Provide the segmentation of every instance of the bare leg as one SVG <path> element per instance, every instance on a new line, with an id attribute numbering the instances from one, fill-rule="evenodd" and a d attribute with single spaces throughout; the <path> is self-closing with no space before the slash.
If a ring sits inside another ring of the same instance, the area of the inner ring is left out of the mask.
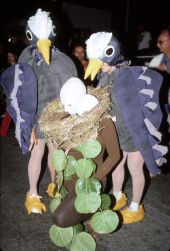
<path id="1" fill-rule="evenodd" d="M 112 173 L 112 177 L 113 189 L 113 195 L 116 197 L 118 196 L 116 196 L 117 194 L 122 192 L 122 188 L 124 180 L 125 173 L 124 166 L 124 165 L 126 161 L 127 156 L 127 152 L 123 152 L 123 159 L 121 161 Z M 119 197 L 122 195 L 120 193 L 120 196 Z M 119 199 L 119 198 L 115 198 L 118 199 Z"/>
<path id="2" fill-rule="evenodd" d="M 36 145 L 34 145 L 32 152 L 31 150 L 31 155 L 28 166 L 28 173 L 30 189 L 29 192 L 30 195 L 33 194 L 37 195 L 38 194 L 37 189 L 37 185 L 41 169 L 41 163 L 44 152 L 45 144 L 45 140 L 41 139 L 38 139 L 38 144 Z"/>
<path id="3" fill-rule="evenodd" d="M 52 155 L 54 150 L 55 150 L 53 146 L 53 142 L 52 144 L 51 140 L 49 140 L 48 145 L 48 167 L 50 172 L 51 178 L 51 182 L 54 183 L 55 181 L 56 176 L 56 172 L 52 164 Z"/>
<path id="4" fill-rule="evenodd" d="M 143 157 L 142 157 L 140 152 L 138 151 L 136 152 L 128 152 L 127 163 L 129 170 L 130 173 L 132 177 L 132 190 L 133 188 L 132 195 L 132 201 L 129 207 L 121 211 L 122 218 L 123 220 L 123 224 L 131 224 L 143 220 L 145 216 L 143 205 L 140 205 L 141 201 L 141 198 L 143 193 L 145 181 L 143 170 L 143 166 L 144 162 Z"/>
<path id="5" fill-rule="evenodd" d="M 143 170 L 143 166 L 144 162 L 143 157 L 142 157 L 140 152 L 138 151 L 136 152 L 134 152 L 128 153 L 127 163 L 129 171 L 132 177 L 132 186 L 133 188 L 132 201 L 136 203 L 140 204 L 141 198 L 143 193 L 145 182 L 144 174 Z"/>

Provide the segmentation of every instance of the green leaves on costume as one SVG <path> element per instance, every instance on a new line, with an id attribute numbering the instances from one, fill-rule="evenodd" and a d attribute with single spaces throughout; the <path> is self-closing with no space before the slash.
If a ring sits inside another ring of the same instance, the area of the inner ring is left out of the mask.
<path id="1" fill-rule="evenodd" d="M 80 233 L 84 231 L 84 228 L 82 224 L 80 223 L 78 224 L 73 226 L 73 236 L 72 241 L 65 247 L 69 250 L 70 250 L 72 245 L 73 242 L 74 244 L 75 238 L 79 233 Z"/>
<path id="2" fill-rule="evenodd" d="M 82 224 L 78 224 L 73 226 L 74 236 L 75 236 L 84 230 L 83 225 Z"/>
<path id="3" fill-rule="evenodd" d="M 92 236 L 89 234 L 85 232 L 82 232 L 78 234 L 75 238 L 71 246 L 71 251 L 95 251 L 96 249 L 96 243 Z"/>
<path id="4" fill-rule="evenodd" d="M 56 225 L 52 225 L 49 230 L 50 238 L 54 244 L 60 247 L 64 247 L 68 245 L 71 241 L 73 237 L 73 227 L 63 228 L 57 227 Z"/>
<path id="5" fill-rule="evenodd" d="M 64 179 L 63 174 L 63 172 L 61 171 L 59 172 L 58 172 L 56 176 L 57 178 L 57 189 L 59 192 L 63 184 Z"/>
<path id="6" fill-rule="evenodd" d="M 88 214 L 89 213 L 93 213 L 97 211 L 101 204 L 101 196 L 94 192 L 89 192 L 91 193 L 82 193 L 78 194 L 75 200 L 75 206 L 76 210 L 80 213 L 84 213 Z"/>
<path id="7" fill-rule="evenodd" d="M 75 158 L 76 157 L 70 156 L 68 154 L 67 159 L 67 163 L 66 167 L 64 171 L 64 178 L 67 180 L 71 179 L 72 175 L 76 174 L 75 173 L 75 165 L 77 161 Z"/>
<path id="8" fill-rule="evenodd" d="M 92 236 L 89 234 L 85 232 L 83 232 L 83 226 L 80 224 L 75 225 L 77 226 L 72 227 L 62 228 L 58 227 L 55 225 L 51 226 L 49 232 L 51 241 L 56 245 L 60 247 L 65 247 L 72 251 L 81 251 L 79 250 L 86 251 L 95 251 L 96 247 L 96 243 Z"/>
<path id="9" fill-rule="evenodd" d="M 67 189 L 63 184 L 60 190 L 60 193 L 62 200 L 66 198 L 68 194 L 68 190 Z"/>
<path id="10" fill-rule="evenodd" d="M 101 188 L 101 184 L 98 179 L 94 177 L 91 177 L 87 179 L 81 179 L 81 178 L 77 180 L 75 187 L 76 194 L 84 193 L 87 192 L 87 193 L 94 192 L 98 194 L 100 194 Z"/>
<path id="11" fill-rule="evenodd" d="M 119 222 L 119 220 L 118 215 L 114 212 L 110 210 L 106 210 L 104 211 L 95 213 L 92 217 L 91 222 L 90 220 L 91 225 L 95 232 L 99 233 L 100 234 L 104 234 L 113 232 L 117 227 Z"/>
<path id="12" fill-rule="evenodd" d="M 67 159 L 65 154 L 64 151 L 61 150 L 57 150 L 53 152 L 52 159 L 52 163 L 57 172 L 57 173 L 64 170 L 66 166 L 67 162 Z"/>
<path id="13" fill-rule="evenodd" d="M 58 198 L 53 199 L 50 204 L 50 209 L 52 213 L 54 212 L 57 207 L 61 204 L 61 197 L 56 197 Z"/>
<path id="14" fill-rule="evenodd" d="M 82 153 L 82 155 L 86 158 L 94 158 L 100 154 L 101 150 L 101 144 L 95 139 L 91 140 L 89 140 L 86 142 L 76 147 L 75 146 L 75 150 L 76 150 Z"/>
<path id="15" fill-rule="evenodd" d="M 77 176 L 83 179 L 89 178 L 92 174 L 95 168 L 95 165 L 93 161 L 89 159 L 79 159 L 76 164 L 75 167 L 76 172 Z"/>
<path id="16" fill-rule="evenodd" d="M 109 195 L 107 194 L 102 194 L 101 197 L 101 210 L 103 211 L 109 209 L 111 205 L 111 199 Z"/>
<path id="17" fill-rule="evenodd" d="M 63 184 L 65 180 L 71 180 L 73 175 L 77 174 L 78 178 L 75 186 L 76 196 L 75 203 L 75 207 L 78 212 L 83 214 L 94 213 L 94 214 L 90 222 L 92 227 L 94 231 L 100 234 L 110 233 L 115 230 L 118 225 L 119 220 L 117 214 L 109 209 L 111 204 L 110 196 L 105 194 L 101 194 L 101 189 L 102 187 L 100 181 L 92 175 L 96 172 L 96 165 L 91 158 L 97 157 L 101 151 L 101 147 L 100 143 L 96 140 L 89 140 L 74 149 L 81 152 L 85 159 L 79 159 L 78 161 L 72 156 L 66 156 L 63 150 L 58 150 L 54 152 L 52 161 L 57 173 L 57 185 L 58 193 L 60 193 L 60 196 L 52 200 L 50 207 L 51 211 L 54 212 L 56 208 L 60 205 L 62 200 L 67 196 L 67 191 Z M 83 225 L 79 224 L 72 227 L 65 228 L 61 228 L 54 225 L 49 230 L 51 240 L 55 244 L 60 247 L 65 247 L 72 251 L 96 251 L 96 243 L 91 235 L 83 231 Z"/>

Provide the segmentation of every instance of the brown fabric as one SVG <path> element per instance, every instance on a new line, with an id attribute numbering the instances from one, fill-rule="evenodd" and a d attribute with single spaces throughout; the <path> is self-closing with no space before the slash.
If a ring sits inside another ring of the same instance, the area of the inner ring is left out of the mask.
<path id="1" fill-rule="evenodd" d="M 115 127 L 111 119 L 106 119 L 101 122 L 99 131 L 97 139 L 98 139 L 102 146 L 102 150 L 99 156 L 93 159 L 97 166 L 97 170 L 94 176 L 98 178 L 102 182 L 103 186 L 103 191 L 105 187 L 107 175 L 111 172 L 120 159 L 120 152 L 118 140 L 116 132 Z M 74 189 L 77 178 L 74 176 L 71 181 L 66 181 L 65 184 L 69 192 L 68 196 L 54 212 L 52 216 L 54 222 L 57 226 L 62 227 L 67 227 L 75 225 L 89 218 L 92 214 L 81 214 L 77 212 L 74 206 L 74 203 L 76 195 Z M 73 155 L 77 159 L 83 158 L 81 154 L 70 149 L 69 155 Z M 108 154 L 104 160 L 105 150 Z"/>
<path id="2" fill-rule="evenodd" d="M 98 139 L 102 146 L 102 151 L 94 160 L 94 161 L 97 165 L 97 171 L 95 175 L 98 179 L 102 181 L 107 175 L 111 171 L 113 171 L 113 167 L 117 164 L 120 158 L 120 152 L 118 140 L 116 130 L 114 125 L 111 119 L 106 119 L 101 122 L 100 127 L 101 128 L 98 134 Z M 107 151 L 107 157 L 104 161 L 103 159 L 105 151 Z"/>

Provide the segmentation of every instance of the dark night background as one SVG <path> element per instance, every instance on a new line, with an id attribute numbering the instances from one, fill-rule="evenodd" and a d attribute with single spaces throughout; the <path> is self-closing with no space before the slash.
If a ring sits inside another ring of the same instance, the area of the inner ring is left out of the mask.
<path id="1" fill-rule="evenodd" d="M 42 8 L 42 9 L 51 11 L 55 14 L 61 14 L 62 8 L 62 3 L 64 2 L 86 6 L 90 6 L 96 8 L 108 10 L 112 10 L 112 25 L 118 29 L 123 29 L 125 20 L 126 13 L 127 3 L 129 3 L 129 29 L 132 29 L 136 22 L 144 22 L 148 24 L 152 29 L 156 29 L 156 26 L 158 26 L 163 22 L 169 22 L 170 16 L 169 12 L 170 6 L 170 0 L 161 0 L 163 1 L 157 0 L 158 1 L 152 0 L 144 0 L 140 1 L 136 0 L 117 0 L 119 1 L 112 0 L 102 1 L 90 0 L 63 0 L 65 1 L 57 0 L 35 0 L 25 1 L 17 0 L 15 1 L 7 0 L 2 2 L 1 3 L 1 16 L 3 25 L 11 21 L 22 18 L 27 18 L 33 14 L 37 8 Z"/>
<path id="2" fill-rule="evenodd" d="M 151 32 L 153 40 L 153 45 L 155 45 L 161 28 L 170 23 L 170 0 L 65 0 L 1 0 L 0 7 L 0 66 L 1 74 L 7 66 L 7 54 L 9 45 L 16 45 L 18 57 L 25 45 L 21 42 L 25 41 L 25 28 L 27 19 L 34 15 L 38 8 L 51 12 L 51 17 L 56 25 L 57 31 L 57 36 L 55 42 L 59 49 L 65 50 L 68 45 L 69 38 L 73 36 L 77 28 L 69 19 L 65 12 L 63 7 L 64 3 L 68 3 L 106 11 L 111 13 L 110 26 L 110 31 L 117 34 L 122 44 L 123 54 L 132 61 L 136 60 L 135 39 L 137 36 L 137 26 L 141 23 L 146 25 L 147 29 Z M 0 251 L 35 251 L 63 250 L 63 248 L 57 248 L 51 241 L 49 237 L 48 230 L 52 223 L 50 209 L 47 214 L 26 216 L 24 204 L 26 187 L 28 182 L 26 167 L 29 160 L 29 155 L 22 154 L 14 136 L 14 123 L 7 136 L 1 137 L 1 166 L 0 170 L 1 178 L 1 189 L 0 193 L 1 199 L 1 244 Z M 168 152 L 167 161 L 165 168 L 161 174 L 151 179 L 146 178 L 145 199 L 146 219 L 138 224 L 131 224 L 131 226 L 118 227 L 117 231 L 110 235 L 100 235 L 97 250 L 102 251 L 111 251 L 115 250 L 124 251 L 170 251 L 170 226 L 169 222 L 170 202 L 170 185 L 170 162 Z M 46 196 L 45 189 L 50 181 L 47 172 L 43 177 L 41 185 L 43 198 L 48 206 L 51 200 Z M 169 138 L 169 133 L 166 124 L 162 128 L 165 132 L 162 142 L 166 145 Z M 127 195 L 132 196 L 132 183 L 126 179 L 125 181 Z M 6 105 L 6 98 L 0 105 L 0 115 L 5 113 Z M 163 84 L 163 96 L 169 85 Z M 80 19 L 81 21 L 82 15 L 78 12 L 73 14 Z M 43 165 L 45 169 L 47 155 L 45 155 Z M 89 21 L 89 13 L 85 13 L 86 20 Z M 156 51 L 156 47 L 153 47 L 152 57 Z M 9 37 L 12 38 L 11 42 L 7 42 Z M 97 20 L 96 13 L 93 18 Z M 105 20 L 101 18 L 99 23 Z M 164 104 L 167 98 L 165 98 L 162 104 Z M 138 61 L 137 65 L 142 63 Z"/>
<path id="3" fill-rule="evenodd" d="M 1 3 L 1 35 L 0 40 L 3 44 L 7 39 L 9 35 L 14 36 L 24 36 L 24 30 L 25 24 L 20 25 L 22 19 L 22 22 L 26 21 L 29 17 L 35 14 L 37 9 L 41 8 L 46 11 L 50 11 L 52 19 L 56 24 L 58 31 L 59 37 L 57 46 L 66 46 L 68 38 L 71 37 L 75 28 L 73 23 L 69 19 L 63 10 L 63 3 L 68 3 L 81 6 L 91 7 L 96 9 L 110 11 L 111 13 L 111 31 L 116 32 L 119 36 L 120 40 L 124 42 L 126 48 L 130 48 L 129 53 L 130 55 L 133 47 L 133 42 L 136 30 L 139 23 L 143 23 L 151 32 L 153 36 L 153 40 L 154 42 L 161 28 L 166 24 L 170 24 L 170 16 L 169 12 L 170 8 L 170 0 L 144 0 L 140 1 L 134 0 L 117 0 L 119 1 L 111 0 L 102 1 L 92 0 L 45 0 L 34 0 L 24 1 L 18 0 L 14 1 L 6 0 Z M 80 17 L 80 13 L 76 13 L 78 17 L 78 14 Z M 87 20 L 88 18 L 88 12 L 87 14 Z"/>

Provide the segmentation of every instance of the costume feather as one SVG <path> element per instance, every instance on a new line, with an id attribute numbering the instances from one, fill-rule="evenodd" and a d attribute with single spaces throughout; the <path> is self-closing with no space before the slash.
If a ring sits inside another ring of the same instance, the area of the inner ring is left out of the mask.
<path id="1" fill-rule="evenodd" d="M 87 49 L 87 57 L 90 58 L 102 58 L 104 54 L 104 50 L 110 41 L 112 36 L 112 33 L 103 32 L 99 32 L 91 35 L 89 39 L 86 41 Z"/>
<path id="2" fill-rule="evenodd" d="M 36 14 L 28 19 L 28 24 L 32 32 L 40 39 L 48 38 L 49 34 L 50 35 L 52 28 L 52 21 L 50 17 L 49 16 L 49 12 L 43 11 L 40 9 L 38 9 Z"/>

